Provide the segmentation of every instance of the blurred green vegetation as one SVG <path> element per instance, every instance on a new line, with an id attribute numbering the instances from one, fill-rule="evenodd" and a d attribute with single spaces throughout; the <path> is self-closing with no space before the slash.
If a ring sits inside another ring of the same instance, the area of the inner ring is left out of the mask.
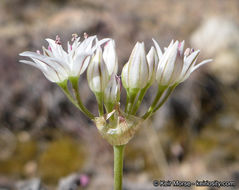
<path id="1" fill-rule="evenodd" d="M 77 143 L 72 139 L 68 137 L 64 137 L 64 138 L 59 139 L 49 144 L 47 148 L 40 157 L 39 160 L 39 172 L 41 177 L 42 175 L 42 179 L 48 183 L 57 182 L 58 179 L 71 173 L 77 171 L 83 167 L 85 159 L 86 158 L 84 148 L 82 144 Z"/>
<path id="2" fill-rule="evenodd" d="M 15 149 L 11 156 L 8 158 L 0 160 L 0 170 L 4 175 L 13 177 L 18 178 L 26 178 L 34 176 L 40 176 L 44 182 L 51 184 L 56 184 L 60 178 L 70 174 L 73 172 L 76 172 L 83 168 L 86 158 L 86 152 L 83 144 L 79 142 L 75 139 L 66 134 L 61 134 L 60 135 L 58 131 L 58 137 L 51 141 L 38 141 L 33 139 L 33 138 L 22 140 L 18 137 Z"/>
<path id="3" fill-rule="evenodd" d="M 30 141 L 22 142 L 18 141 L 16 145 L 15 151 L 14 151 L 12 156 L 10 158 L 2 160 L 0 160 L 0 163 L 1 173 L 5 173 L 4 174 L 13 176 L 17 177 L 19 176 L 24 177 L 24 167 L 27 162 L 35 158 L 36 158 L 37 152 L 37 143 L 33 140 L 28 140 Z"/>

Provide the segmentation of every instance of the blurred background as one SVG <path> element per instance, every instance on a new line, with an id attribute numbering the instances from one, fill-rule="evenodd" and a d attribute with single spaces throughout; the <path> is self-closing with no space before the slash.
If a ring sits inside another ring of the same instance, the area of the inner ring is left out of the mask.
<path id="1" fill-rule="evenodd" d="M 214 61 L 204 66 L 192 74 L 189 80 L 178 86 L 173 94 L 164 106 L 148 121 L 143 125 L 134 138 L 127 146 L 125 155 L 124 178 L 125 190 L 140 190 L 155 189 L 152 184 L 153 179 L 208 180 L 232 180 L 239 182 L 239 62 L 239 0 L 196 0 L 192 1 L 188 0 L 146 0 L 123 0 L 117 1 L 95 0 L 0 0 L 0 7 L 0 185 L 0 189 L 74 189 L 77 185 L 80 189 L 99 190 L 112 189 L 113 183 L 113 149 L 98 133 L 94 124 L 90 121 L 72 105 L 64 95 L 58 86 L 46 80 L 41 72 L 34 68 L 19 63 L 19 53 L 26 50 L 37 51 L 42 45 L 47 46 L 45 38 L 54 38 L 59 35 L 64 43 L 71 38 L 72 32 L 83 36 L 84 31 L 91 35 L 97 34 L 99 38 L 110 37 L 115 39 L 121 69 L 127 60 L 136 41 L 145 41 L 147 52 L 152 44 L 152 37 L 159 41 L 161 47 L 167 46 L 172 39 L 185 40 L 186 46 L 201 50 L 199 61 L 212 57 Z M 97 109 L 94 96 L 90 91 L 84 74 L 81 78 L 80 86 L 83 102 L 94 113 Z M 155 93 L 156 88 L 152 87 L 147 95 L 141 108 L 146 110 Z M 200 190 L 213 189 L 201 186 Z M 194 187 L 189 189 L 198 189 Z"/>

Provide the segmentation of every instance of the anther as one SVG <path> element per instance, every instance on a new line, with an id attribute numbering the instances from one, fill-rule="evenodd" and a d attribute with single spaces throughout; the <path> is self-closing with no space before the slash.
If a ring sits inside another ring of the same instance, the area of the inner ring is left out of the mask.
<path id="1" fill-rule="evenodd" d="M 49 46 L 48 45 L 48 50 L 51 51 L 52 51 L 51 47 Z"/>
<path id="2" fill-rule="evenodd" d="M 57 34 L 56 38 L 55 43 L 59 45 L 61 45 L 61 40 L 59 36 Z"/>
<path id="3" fill-rule="evenodd" d="M 72 39 L 71 40 L 72 42 L 75 41 L 78 36 L 75 32 L 73 35 L 72 33 Z"/>
<path id="4" fill-rule="evenodd" d="M 190 48 L 187 48 L 184 53 L 184 57 L 185 55 L 186 57 L 190 55 L 191 53 L 191 52 Z"/>
<path id="5" fill-rule="evenodd" d="M 85 39 L 88 38 L 88 35 L 85 31 L 84 33 L 84 37 Z"/>

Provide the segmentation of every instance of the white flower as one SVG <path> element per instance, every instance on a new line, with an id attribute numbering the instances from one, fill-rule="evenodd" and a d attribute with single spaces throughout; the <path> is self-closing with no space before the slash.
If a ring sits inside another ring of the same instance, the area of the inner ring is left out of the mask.
<path id="1" fill-rule="evenodd" d="M 151 47 L 151 48 L 146 57 L 147 57 L 147 61 L 149 66 L 149 80 L 148 78 L 149 84 L 152 84 L 154 82 L 155 78 L 156 70 L 158 65 L 159 59 L 156 51 L 154 47 Z"/>
<path id="2" fill-rule="evenodd" d="M 68 48 L 67 53 L 63 48 L 60 41 L 60 38 L 57 36 L 55 41 L 51 39 L 46 39 L 49 44 L 48 50 L 43 46 L 43 54 L 32 52 L 27 51 L 20 54 L 20 56 L 25 56 L 30 58 L 34 61 L 22 60 L 19 61 L 33 66 L 41 70 L 48 80 L 58 83 L 62 82 L 70 77 L 77 77 L 83 73 L 86 69 L 88 65 L 90 60 L 90 56 L 92 55 L 96 48 L 96 43 L 93 47 L 93 42 L 97 40 L 96 36 L 88 37 L 81 42 L 77 36 L 73 36 L 73 41 L 72 46 L 68 41 Z M 109 39 L 103 39 L 98 43 L 104 43 Z"/>
<path id="3" fill-rule="evenodd" d="M 103 56 L 104 61 L 107 67 L 109 74 L 109 75 L 116 74 L 117 74 L 118 68 L 118 60 L 115 48 L 115 44 L 114 40 L 109 40 L 104 47 Z"/>
<path id="4" fill-rule="evenodd" d="M 95 55 L 93 55 L 92 59 L 88 67 L 87 72 L 87 77 L 89 86 L 92 91 L 96 93 L 100 93 L 104 92 L 104 90 L 110 78 L 108 70 L 106 65 L 103 59 L 102 50 L 100 46 L 99 46 L 96 51 Z"/>
<path id="5" fill-rule="evenodd" d="M 143 88 L 147 85 L 149 77 L 149 65 L 148 65 L 145 53 L 144 43 L 141 43 L 137 42 L 132 52 L 128 62 L 124 65 L 122 72 L 122 79 L 123 85 L 126 89 L 127 90 L 131 89 L 134 90 L 138 90 Z"/>
<path id="6" fill-rule="evenodd" d="M 159 57 L 159 62 L 156 73 L 156 79 L 159 84 L 165 86 L 171 86 L 175 84 L 181 83 L 189 77 L 191 73 L 204 64 L 212 61 L 211 59 L 207 59 L 196 65 L 196 63 L 200 50 L 195 51 L 192 49 L 187 48 L 183 54 L 184 48 L 184 41 L 180 42 L 177 41 L 175 42 L 172 41 L 169 46 L 166 49 L 165 47 L 165 51 L 162 55 L 162 52 L 158 44 L 155 40 L 153 40 Z"/>

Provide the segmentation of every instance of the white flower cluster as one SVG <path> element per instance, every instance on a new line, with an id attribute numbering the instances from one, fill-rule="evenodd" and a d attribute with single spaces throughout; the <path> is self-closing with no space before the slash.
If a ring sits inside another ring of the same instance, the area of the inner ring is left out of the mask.
<path id="1" fill-rule="evenodd" d="M 90 89 L 97 95 L 100 95 L 109 105 L 119 101 L 121 86 L 120 80 L 117 76 L 118 68 L 118 60 L 116 52 L 115 43 L 113 39 L 106 38 L 99 41 L 96 36 L 85 36 L 82 42 L 77 35 L 73 35 L 72 43 L 68 42 L 68 47 L 66 52 L 63 48 L 59 37 L 57 36 L 56 40 L 46 39 L 49 44 L 48 48 L 43 47 L 43 54 L 39 51 L 35 52 L 31 52 L 27 51 L 20 54 L 22 56 L 29 57 L 33 61 L 23 60 L 19 61 L 36 67 L 41 70 L 48 80 L 57 83 L 61 83 L 72 77 L 79 77 L 83 72 L 87 70 L 87 77 Z M 136 92 L 148 86 L 152 85 L 155 81 L 161 86 L 169 87 L 182 82 L 188 78 L 192 72 L 204 64 L 211 61 L 211 59 L 205 60 L 198 64 L 196 64 L 200 51 L 187 48 L 184 52 L 184 42 L 172 41 L 169 46 L 162 51 L 157 42 L 153 40 L 154 46 L 152 46 L 147 54 L 143 42 L 137 42 L 133 50 L 127 63 L 124 65 L 121 76 L 123 85 L 127 92 L 127 93 Z"/>

